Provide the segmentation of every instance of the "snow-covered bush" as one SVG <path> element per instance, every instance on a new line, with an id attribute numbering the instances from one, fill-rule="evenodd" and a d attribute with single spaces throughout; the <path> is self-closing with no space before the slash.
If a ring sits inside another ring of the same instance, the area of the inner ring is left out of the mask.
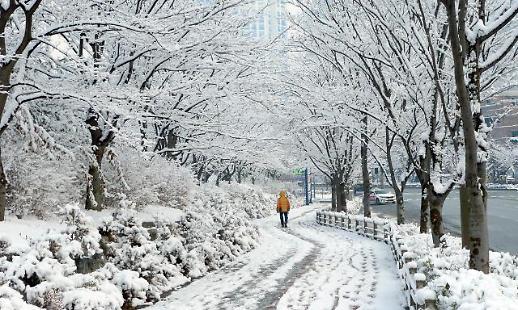
<path id="1" fill-rule="evenodd" d="M 119 193 L 123 193 L 127 199 L 131 200 L 140 208 L 149 205 L 154 204 L 178 208 L 186 208 L 190 194 L 196 185 L 192 171 L 160 156 L 154 156 L 151 158 L 146 158 L 140 153 L 132 149 L 124 148 L 116 151 L 116 155 L 110 161 L 111 165 L 105 165 L 105 176 L 108 182 L 108 192 L 112 195 Z"/>
<path id="2" fill-rule="evenodd" d="M 192 277 L 199 277 L 212 270 L 218 269 L 225 264 L 233 260 L 242 253 L 249 251 L 257 245 L 258 233 L 257 228 L 247 219 L 239 216 L 230 211 L 221 211 L 219 214 L 210 214 L 213 216 L 201 216 L 193 212 L 189 213 L 180 221 L 174 224 L 172 230 L 180 236 L 184 248 L 174 248 L 177 258 L 181 263 L 182 272 L 186 275 Z"/>
<path id="3" fill-rule="evenodd" d="M 67 204 L 79 201 L 81 193 L 81 181 L 78 177 L 78 167 L 74 166 L 75 162 L 69 158 L 62 158 L 58 160 L 41 160 L 41 154 L 22 152 L 15 152 L 21 160 L 14 162 L 9 162 L 6 168 L 6 173 L 9 179 L 8 196 L 8 212 L 15 215 L 20 218 L 26 215 L 32 214 L 40 218 L 45 218 L 57 212 L 59 208 Z"/>
<path id="4" fill-rule="evenodd" d="M 271 214 L 275 211 L 276 203 L 276 194 L 268 194 L 253 186 L 242 184 L 224 184 L 220 186 L 223 191 L 228 197 L 229 203 L 234 205 L 241 210 L 242 210 L 247 214 L 248 218 L 261 218 Z"/>
<path id="5" fill-rule="evenodd" d="M 46 234 L 30 241 L 30 246 L 25 249 L 15 249 L 3 241 L 0 259 L 0 284 L 7 285 L 22 295 L 27 303 L 48 309 L 120 309 L 123 301 L 121 293 L 110 280 L 113 276 L 113 270 L 103 270 L 98 263 L 95 270 L 86 274 L 78 273 L 78 265 L 86 260 L 97 260 L 97 256 L 102 253 L 100 246 L 100 236 L 96 229 L 80 211 L 77 206 L 67 206 L 64 210 L 64 217 L 67 224 L 66 229 L 60 232 L 50 231 Z"/>
<path id="6" fill-rule="evenodd" d="M 158 300 L 163 292 L 172 288 L 170 283 L 174 277 L 183 277 L 178 267 L 161 252 L 159 246 L 163 238 L 168 238 L 169 234 L 162 225 L 159 235 L 152 238 L 148 230 L 144 228 L 135 211 L 119 211 L 114 213 L 111 219 L 106 220 L 100 228 L 101 233 L 107 240 L 107 248 L 106 252 L 108 261 L 114 264 L 118 269 L 126 271 L 134 271 L 134 273 L 126 273 L 118 277 L 117 280 L 127 300 L 129 298 L 137 302 L 150 301 L 154 301 Z M 140 290 L 128 284 L 120 284 L 130 278 L 139 283 L 138 288 L 142 289 Z"/>
<path id="7" fill-rule="evenodd" d="M 7 202 L 8 212 L 19 217 L 27 215 L 35 215 L 40 218 L 50 217 L 66 204 L 78 202 L 84 191 L 85 185 L 83 161 L 81 147 L 89 137 L 84 134 L 85 127 L 80 116 L 81 112 L 71 108 L 73 103 L 67 101 L 67 106 L 72 109 L 56 109 L 56 101 L 46 102 L 39 100 L 35 100 L 21 106 L 14 116 L 13 121 L 2 136 L 2 158 L 8 182 Z"/>
<path id="8" fill-rule="evenodd" d="M 0 301 L 13 307 L 23 302 L 29 307 L 34 306 L 46 309 L 130 309 L 144 303 L 157 301 L 167 291 L 225 265 L 256 246 L 260 233 L 251 220 L 275 212 L 275 197 L 244 185 L 221 187 L 206 185 L 193 188 L 181 211 L 182 217 L 166 218 L 157 218 L 153 221 L 143 222 L 139 219 L 145 210 L 138 211 L 134 202 L 122 195 L 118 209 L 97 227 L 80 209 L 78 205 L 67 205 L 58 213 L 67 226 L 59 231 L 52 231 L 31 240 L 28 247 L 13 246 L 7 239 L 0 237 L 0 284 L 9 288 L 0 292 Z"/>
<path id="9" fill-rule="evenodd" d="M 41 310 L 42 308 L 32 305 L 28 304 L 23 300 L 23 296 L 17 291 L 11 288 L 6 284 L 0 286 L 0 309 L 5 310 Z"/>
<path id="10" fill-rule="evenodd" d="M 125 309 L 129 309 L 140 300 L 145 300 L 149 286 L 149 283 L 145 279 L 141 278 L 139 273 L 135 271 L 129 270 L 124 270 L 114 275 L 113 281 L 121 290 L 125 301 L 123 306 Z"/>
<path id="11" fill-rule="evenodd" d="M 430 234 L 420 234 L 417 226 L 412 224 L 398 225 L 396 234 L 404 240 L 405 245 L 415 253 L 417 258 L 418 271 L 426 276 L 428 280 L 428 286 L 436 293 L 439 309 L 518 309 L 518 258 L 507 253 L 490 252 L 490 274 L 485 274 L 481 272 L 467 269 L 469 258 L 469 251 L 462 248 L 461 239 L 450 235 L 444 236 L 447 247 L 434 248 Z"/>

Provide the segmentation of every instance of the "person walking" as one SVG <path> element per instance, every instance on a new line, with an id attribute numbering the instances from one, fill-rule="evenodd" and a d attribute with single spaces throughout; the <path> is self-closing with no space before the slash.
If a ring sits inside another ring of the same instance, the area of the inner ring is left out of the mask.
<path id="1" fill-rule="evenodd" d="M 283 227 L 287 227 L 288 219 L 288 213 L 290 210 L 290 203 L 288 199 L 285 191 L 281 191 L 279 197 L 277 201 L 277 211 L 280 215 L 281 226 Z"/>

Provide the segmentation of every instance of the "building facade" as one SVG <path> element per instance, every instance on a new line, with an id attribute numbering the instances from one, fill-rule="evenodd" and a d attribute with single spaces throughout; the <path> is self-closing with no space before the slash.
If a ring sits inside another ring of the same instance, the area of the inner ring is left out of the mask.
<path id="1" fill-rule="evenodd" d="M 510 142 L 518 144 L 518 90 L 512 90 L 493 97 L 490 99 L 485 101 L 482 107 L 482 112 L 485 118 L 486 124 L 494 127 L 489 136 L 498 143 L 505 143 Z"/>
<path id="2" fill-rule="evenodd" d="M 254 20 L 249 23 L 248 28 L 248 35 L 258 40 L 273 40 L 281 36 L 283 36 L 288 27 L 287 3 L 286 0 L 256 0 L 254 4 L 254 9 L 258 12 L 256 15 Z"/>

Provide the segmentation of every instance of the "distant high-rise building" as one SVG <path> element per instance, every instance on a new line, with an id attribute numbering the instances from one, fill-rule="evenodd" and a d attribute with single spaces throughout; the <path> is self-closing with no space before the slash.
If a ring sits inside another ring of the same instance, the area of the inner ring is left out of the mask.
<path id="1" fill-rule="evenodd" d="M 272 40 L 280 36 L 282 36 L 288 27 L 288 23 L 286 5 L 286 0 L 255 0 L 255 8 L 258 13 L 254 21 L 251 22 L 248 26 L 248 34 L 258 40 Z"/>

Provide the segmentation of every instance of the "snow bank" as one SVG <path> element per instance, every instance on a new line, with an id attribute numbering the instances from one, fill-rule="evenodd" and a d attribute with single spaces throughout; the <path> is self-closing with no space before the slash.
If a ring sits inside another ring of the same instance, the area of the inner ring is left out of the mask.
<path id="1" fill-rule="evenodd" d="M 378 240 L 385 241 L 389 243 L 399 268 L 399 274 L 405 284 L 405 295 L 409 306 L 414 303 L 425 304 L 442 309 L 518 309 L 518 258 L 507 253 L 490 252 L 490 265 L 491 273 L 487 275 L 481 272 L 467 269 L 469 257 L 469 251 L 461 248 L 461 239 L 448 235 L 444 236 L 447 247 L 435 248 L 431 236 L 427 234 L 420 234 L 417 226 L 412 224 L 398 225 L 391 221 L 376 219 L 369 219 L 358 216 L 320 210 L 317 214 L 317 222 L 322 224 L 352 231 Z M 372 234 L 372 223 L 377 223 L 378 234 Z"/>
<path id="2" fill-rule="evenodd" d="M 518 258 L 507 253 L 490 252 L 490 274 L 485 274 L 481 272 L 467 269 L 469 257 L 469 251 L 462 248 L 460 238 L 447 235 L 445 237 L 447 247 L 441 248 L 434 248 L 430 234 L 420 234 L 417 226 L 408 224 L 404 225 L 394 226 L 395 234 L 402 239 L 407 247 L 414 253 L 417 270 L 428 279 L 428 286 L 436 295 L 439 309 L 518 309 Z"/>

